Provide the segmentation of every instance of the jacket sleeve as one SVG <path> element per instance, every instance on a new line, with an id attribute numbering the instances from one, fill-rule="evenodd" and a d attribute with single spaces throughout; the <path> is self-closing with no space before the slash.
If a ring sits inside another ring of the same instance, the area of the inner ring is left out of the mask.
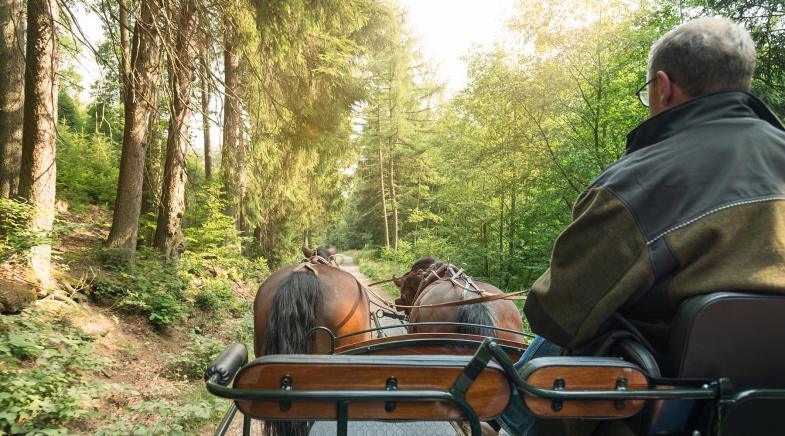
<path id="1" fill-rule="evenodd" d="M 622 201 L 611 192 L 603 188 L 595 188 L 582 193 L 573 210 L 573 221 L 556 240 L 551 259 L 550 267 L 534 284 L 523 309 L 532 331 L 564 347 L 575 346 L 594 336 L 604 321 L 623 305 L 640 297 L 650 288 L 654 281 L 654 274 L 646 241 L 633 216 Z"/>

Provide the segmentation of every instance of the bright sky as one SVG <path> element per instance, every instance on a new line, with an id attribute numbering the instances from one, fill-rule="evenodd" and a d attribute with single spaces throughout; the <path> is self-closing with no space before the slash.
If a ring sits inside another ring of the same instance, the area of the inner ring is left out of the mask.
<path id="1" fill-rule="evenodd" d="M 482 47 L 492 47 L 494 42 L 502 38 L 505 32 L 505 23 L 513 16 L 516 0 L 399 0 L 401 5 L 409 11 L 408 17 L 411 30 L 421 43 L 424 56 L 439 67 L 441 78 L 447 85 L 448 93 L 452 94 L 463 88 L 467 81 L 466 65 L 461 58 L 475 46 Z"/>

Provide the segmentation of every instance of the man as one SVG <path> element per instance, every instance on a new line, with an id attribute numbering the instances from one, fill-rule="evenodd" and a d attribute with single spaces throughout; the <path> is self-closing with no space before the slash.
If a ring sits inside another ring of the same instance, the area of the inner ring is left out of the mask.
<path id="1" fill-rule="evenodd" d="M 785 292 L 785 128 L 760 100 L 749 94 L 756 54 L 753 40 L 744 28 L 725 18 L 702 18 L 680 25 L 658 40 L 650 49 L 647 84 L 637 94 L 652 116 L 628 134 L 625 156 L 610 166 L 579 196 L 573 211 L 573 221 L 556 240 L 549 270 L 535 282 L 523 310 L 533 331 L 541 336 L 522 360 L 558 353 L 560 347 L 577 350 L 618 323 L 629 321 L 642 332 L 658 351 L 665 348 L 669 323 L 682 300 L 694 295 L 719 291 Z M 507 413 L 504 419 L 514 434 L 530 434 L 531 420 L 521 408 L 518 413 Z"/>

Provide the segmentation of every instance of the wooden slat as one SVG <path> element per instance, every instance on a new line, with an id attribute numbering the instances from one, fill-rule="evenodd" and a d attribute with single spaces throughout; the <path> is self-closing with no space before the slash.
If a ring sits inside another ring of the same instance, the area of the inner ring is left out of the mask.
<path id="1" fill-rule="evenodd" d="M 535 386 L 546 389 L 553 389 L 555 380 L 562 379 L 566 382 L 564 390 L 615 390 L 617 380 L 622 377 L 627 379 L 627 390 L 648 389 L 648 381 L 645 375 L 638 370 L 627 367 L 560 366 L 549 366 L 537 370 L 528 377 L 527 382 Z M 644 400 L 625 401 L 623 409 L 617 409 L 613 401 L 564 401 L 561 410 L 556 411 L 552 407 L 552 401 L 526 393 L 524 397 L 526 405 L 535 415 L 546 417 L 627 417 L 637 413 L 646 405 Z"/>
<path id="2" fill-rule="evenodd" d="M 289 375 L 293 381 L 293 390 L 384 390 L 389 377 L 396 377 L 399 390 L 431 390 L 448 391 L 464 367 L 437 366 L 365 365 L 344 364 L 340 365 L 291 364 L 277 363 L 251 366 L 242 371 L 235 383 L 235 388 L 279 389 L 282 376 Z M 465 418 L 460 410 L 446 403 L 433 401 L 427 402 L 397 402 L 394 412 L 386 412 L 384 402 L 367 402 L 349 403 L 349 419 L 420 420 L 455 420 Z M 510 400 L 510 386 L 501 370 L 494 368 L 488 368 L 482 372 L 467 394 L 467 400 L 482 419 L 491 419 L 501 414 Z M 269 419 L 335 419 L 336 409 L 334 402 L 312 401 L 292 402 L 288 411 L 282 411 L 278 401 L 238 401 L 238 407 L 245 414 L 256 418 Z"/>

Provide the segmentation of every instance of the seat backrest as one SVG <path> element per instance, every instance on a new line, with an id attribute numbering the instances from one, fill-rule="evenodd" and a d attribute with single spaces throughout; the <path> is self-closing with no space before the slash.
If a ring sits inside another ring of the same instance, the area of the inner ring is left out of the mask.
<path id="1" fill-rule="evenodd" d="M 736 389 L 755 387 L 785 387 L 785 295 L 720 292 L 693 297 L 682 303 L 671 327 L 670 341 L 663 372 L 666 376 L 686 378 L 729 378 Z"/>
<path id="2" fill-rule="evenodd" d="M 242 368 L 235 378 L 234 388 L 263 390 L 269 394 L 257 392 L 256 400 L 237 400 L 238 409 L 248 416 L 261 419 L 306 420 L 336 420 L 336 402 L 343 398 L 350 403 L 347 418 L 355 420 L 459 420 L 467 418 L 461 409 L 443 400 L 427 399 L 428 392 L 449 392 L 471 361 L 473 356 L 353 356 L 331 355 L 272 355 L 259 358 Z M 503 370 L 495 363 L 491 362 L 478 375 L 465 394 L 466 403 L 484 421 L 500 415 L 510 401 L 511 387 Z M 380 395 L 390 390 L 412 394 L 400 401 L 369 400 L 369 395 Z M 275 393 L 283 390 L 309 397 L 289 400 L 275 399 Z M 358 392 L 362 394 L 363 400 L 357 400 Z"/>

